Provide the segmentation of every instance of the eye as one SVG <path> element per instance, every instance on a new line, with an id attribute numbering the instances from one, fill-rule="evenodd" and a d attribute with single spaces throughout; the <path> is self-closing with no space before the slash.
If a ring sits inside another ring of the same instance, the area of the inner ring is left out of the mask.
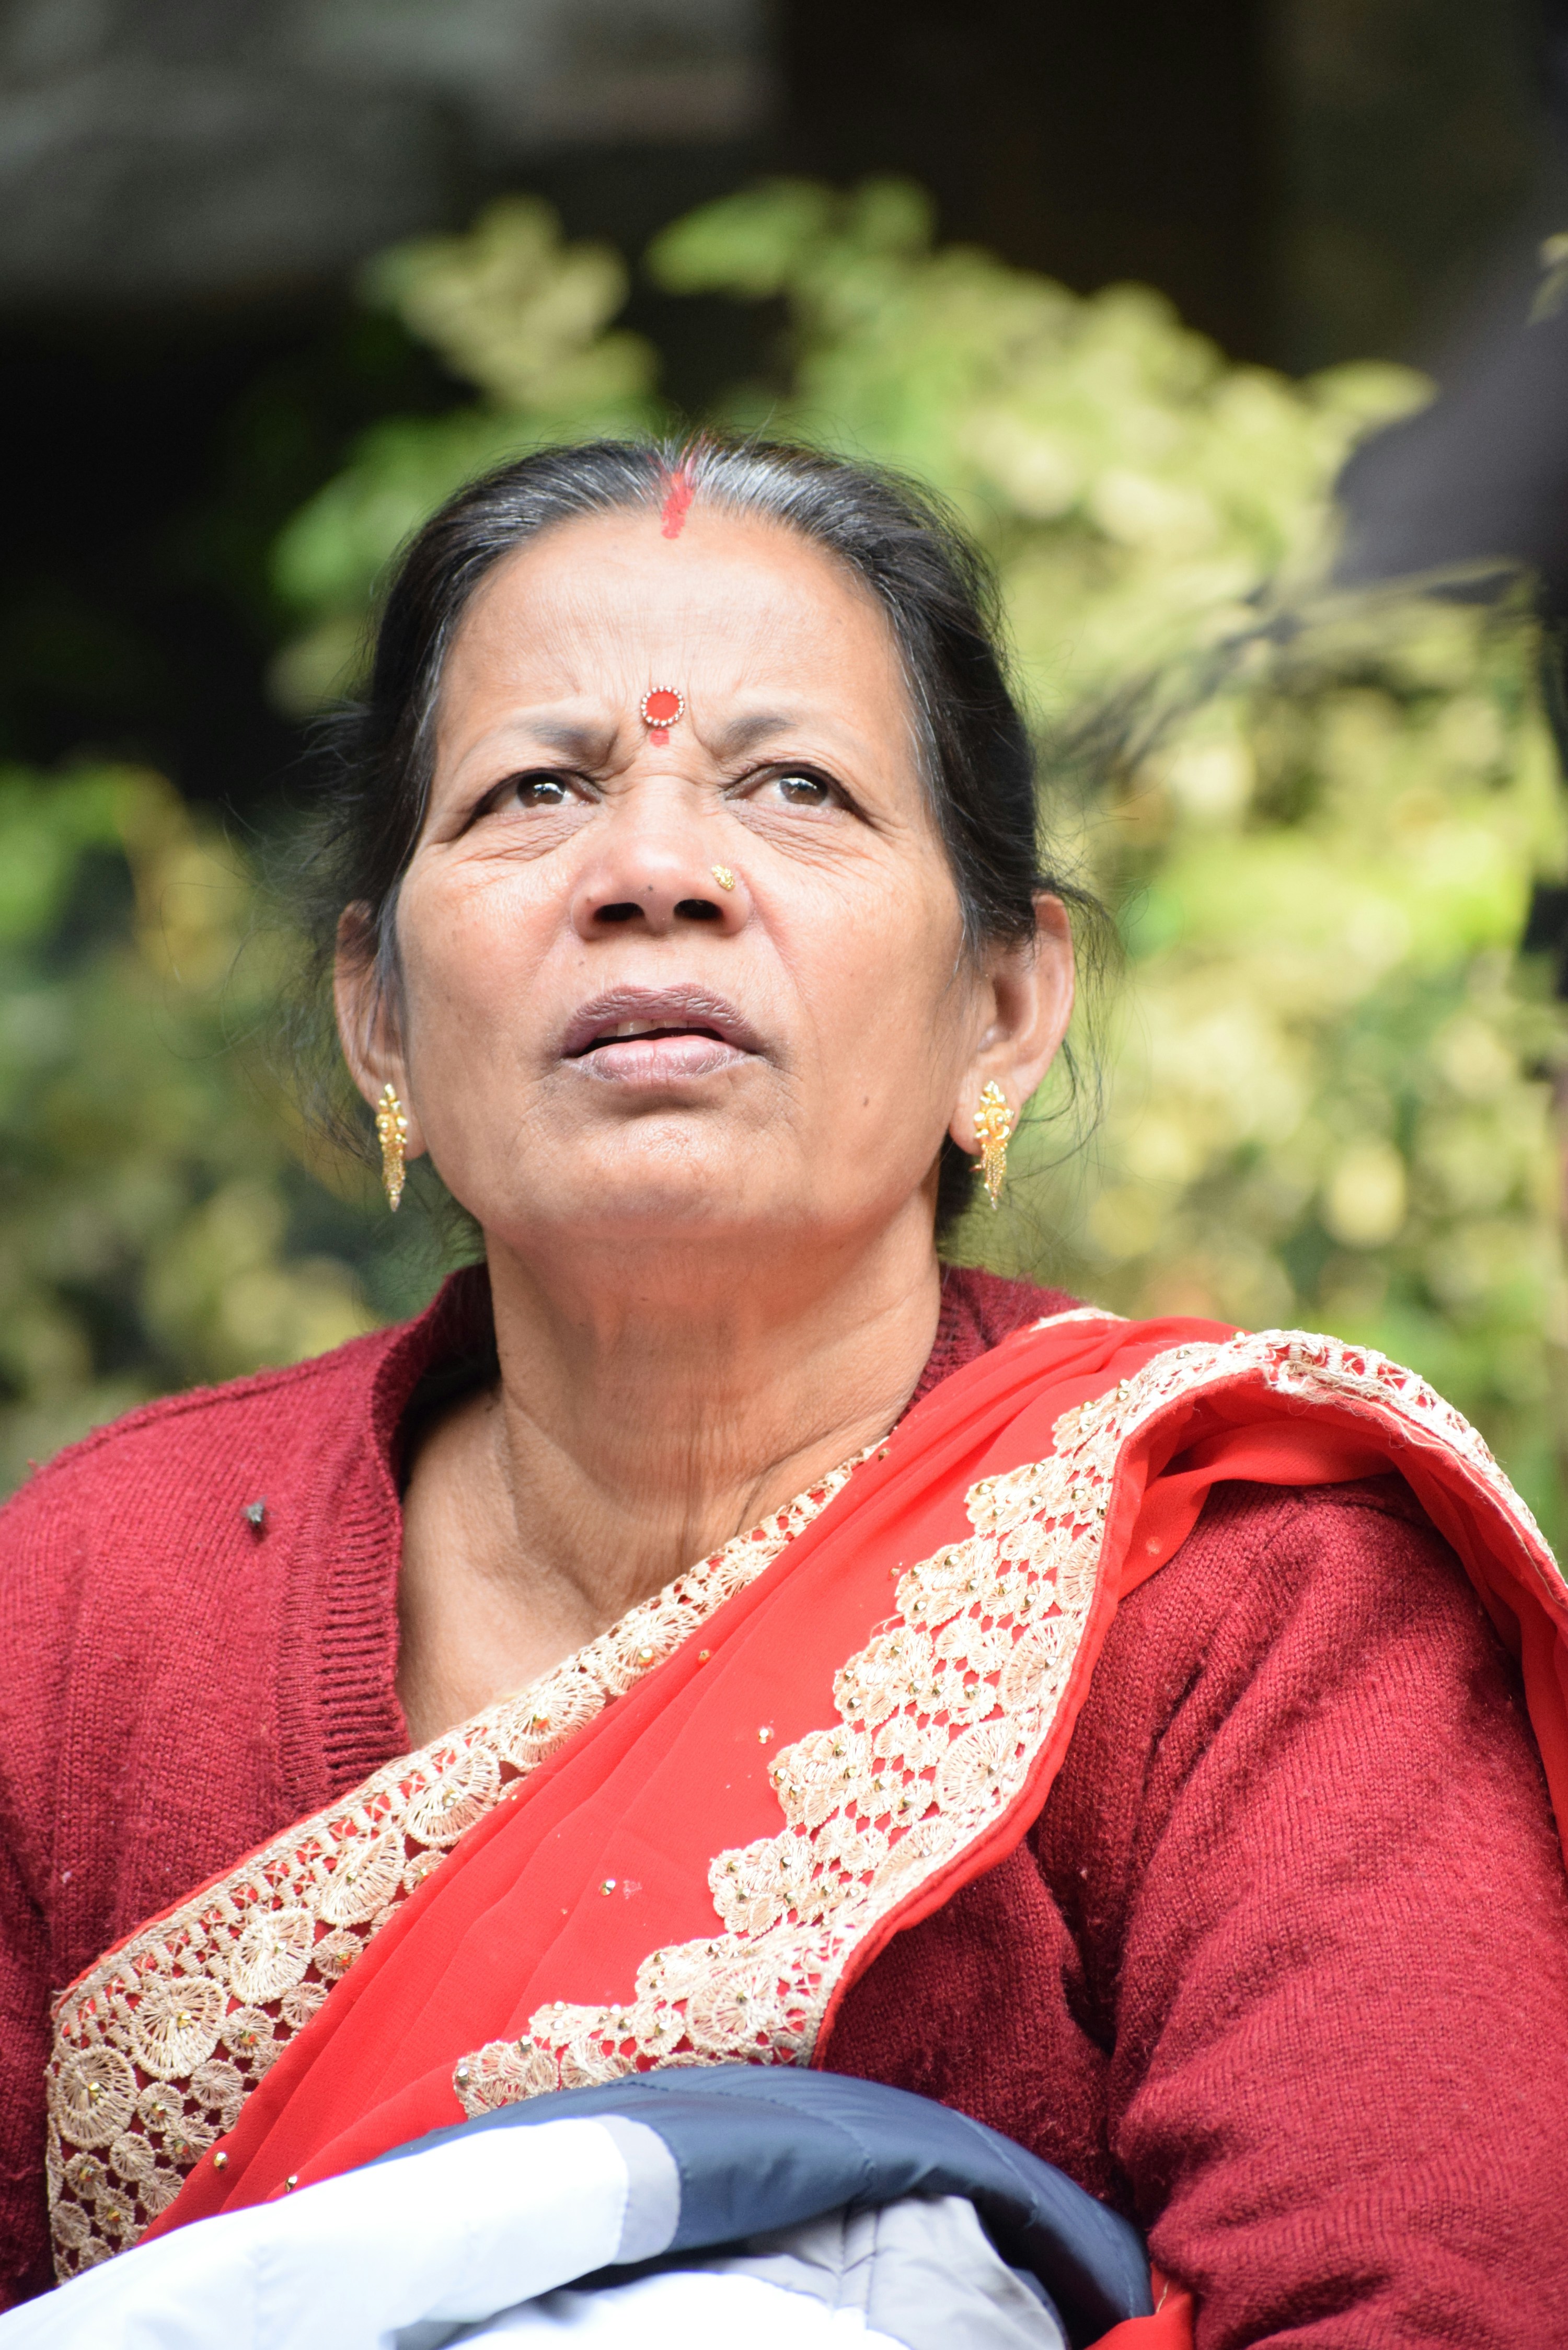
<path id="1" fill-rule="evenodd" d="M 842 815 L 856 816 L 861 814 L 853 794 L 829 773 L 780 764 L 763 764 L 731 787 L 734 798 L 750 802 L 761 816 L 782 809 L 826 817 Z"/>
<path id="2" fill-rule="evenodd" d="M 522 812 L 555 811 L 564 808 L 576 796 L 572 778 L 546 769 L 511 775 L 491 788 L 474 812 L 477 817 Z"/>
<path id="3" fill-rule="evenodd" d="M 508 791 L 517 806 L 525 809 L 559 807 L 566 804 L 570 795 L 568 785 L 560 776 L 548 774 L 531 774 L 514 778 Z"/>
<path id="4" fill-rule="evenodd" d="M 774 787 L 786 806 L 805 809 L 824 808 L 831 805 L 839 797 L 834 786 L 824 778 L 808 773 L 790 772 L 774 777 Z"/>

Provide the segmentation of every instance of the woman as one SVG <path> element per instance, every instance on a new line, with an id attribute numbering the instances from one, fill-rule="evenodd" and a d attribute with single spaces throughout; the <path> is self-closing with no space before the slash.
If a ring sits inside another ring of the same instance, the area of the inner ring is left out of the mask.
<path id="1" fill-rule="evenodd" d="M 981 1170 L 998 1181 L 1008 1134 L 1061 1045 L 1073 995 L 1067 890 L 1039 868 L 1027 739 L 1005 685 L 977 562 L 910 492 L 805 452 L 603 446 L 532 457 L 463 493 L 415 542 L 389 597 L 367 705 L 341 771 L 334 859 L 338 1028 L 380 1135 L 389 1199 L 421 1155 L 483 1231 L 485 1256 L 415 1323 L 303 1366 L 139 1412 L 41 1471 L 5 1515 L 5 2233 L 16 2295 L 43 2287 L 46 2166 L 59 2273 L 221 2210 L 242 2210 L 517 2099 L 675 2064 L 804 2064 L 924 2093 L 993 2126 L 1138 2220 L 1162 2272 L 1194 2297 L 1199 2343 L 1542 2342 L 1568 2305 L 1568 2247 L 1556 2212 L 1556 2116 L 1568 2085 L 1568 1893 L 1551 1804 L 1568 1804 L 1563 1591 L 1539 1535 L 1474 1433 L 1406 1373 L 1333 1341 L 1116 1317 L 940 1264 L 933 1239 Z"/>

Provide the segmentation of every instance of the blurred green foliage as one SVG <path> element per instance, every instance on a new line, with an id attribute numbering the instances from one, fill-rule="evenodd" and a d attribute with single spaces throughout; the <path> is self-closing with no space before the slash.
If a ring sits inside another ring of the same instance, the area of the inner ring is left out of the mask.
<path id="1" fill-rule="evenodd" d="M 218 833 L 192 817 L 162 778 L 135 769 L 84 768 L 47 779 L 0 771 L 0 1471 L 1 1492 L 65 1441 L 152 1395 L 300 1357 L 339 1343 L 418 1294 L 419 1267 L 371 1246 L 369 1177 L 320 1158 L 273 1071 L 266 1042 L 289 958 L 285 934 L 258 923 L 253 881 Z"/>
<path id="2" fill-rule="evenodd" d="M 767 305 L 780 332 L 770 380 L 736 386 L 713 421 L 815 441 L 909 471 L 949 497 L 1002 575 L 1021 683 L 1041 735 L 1053 851 L 1111 905 L 1127 953 L 1101 1038 L 1106 1111 L 1086 1151 L 1073 1151 L 1064 1085 L 1050 1088 L 1017 1142 L 1008 1211 L 968 1220 L 958 1253 L 1053 1274 L 1127 1312 L 1203 1312 L 1253 1324 L 1304 1323 L 1381 1346 L 1426 1372 L 1485 1429 L 1543 1517 L 1560 1530 L 1564 1315 L 1553 1083 L 1568 1055 L 1546 973 L 1518 952 L 1532 887 L 1568 867 L 1564 803 L 1535 695 L 1533 629 L 1523 607 L 1446 593 L 1337 600 L 1324 588 L 1334 473 L 1358 433 L 1427 397 L 1421 379 L 1385 365 L 1343 368 L 1303 383 L 1228 363 L 1147 288 L 1115 287 L 1086 300 L 971 249 L 933 249 L 924 199 L 905 184 L 872 182 L 852 195 L 779 182 L 711 205 L 663 234 L 648 262 L 665 288 Z M 251 1038 L 287 948 L 256 941 L 214 995 L 248 922 L 245 879 L 151 779 L 86 775 L 44 786 L 15 777 L 0 797 L 19 880 L 0 847 L 0 1034 L 13 1175 L 0 1260 L 10 1425 L 36 1451 L 140 1391 L 310 1351 L 414 1292 L 410 1260 L 389 1274 L 358 1178 L 317 1163 Z M 477 392 L 446 417 L 379 425 L 283 536 L 275 578 L 301 625 L 276 667 L 280 699 L 305 710 L 353 679 L 379 578 L 410 529 L 474 471 L 544 440 L 663 426 L 653 352 L 613 325 L 626 286 L 615 255 L 565 244 L 542 205 L 514 200 L 462 237 L 424 240 L 383 257 L 365 288 Z M 88 878 L 112 868 L 130 876 L 122 930 L 79 909 Z"/>
<path id="3" fill-rule="evenodd" d="M 310 617 L 311 627 L 278 658 L 273 685 L 285 707 L 309 712 L 342 684 L 363 654 L 367 617 L 388 559 L 429 515 L 466 481 L 523 450 L 545 442 L 635 433 L 659 421 L 652 391 L 658 358 L 642 338 L 609 326 L 628 291 L 626 265 L 611 249 L 595 244 L 563 245 L 553 213 L 538 200 L 511 197 L 493 205 L 468 236 L 423 239 L 386 253 L 365 275 L 363 295 L 433 348 L 453 373 L 480 386 L 485 399 L 439 419 L 390 419 L 362 438 L 353 463 L 308 504 L 284 535 L 275 554 L 275 583 L 286 603 Z"/>

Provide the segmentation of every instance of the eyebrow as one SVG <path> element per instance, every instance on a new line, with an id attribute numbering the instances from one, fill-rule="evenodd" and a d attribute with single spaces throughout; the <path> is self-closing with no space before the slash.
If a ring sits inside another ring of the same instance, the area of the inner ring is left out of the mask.
<path id="1" fill-rule="evenodd" d="M 607 756 L 614 730 L 612 726 L 596 726 L 530 713 L 519 721 L 524 730 L 543 746 L 588 770 L 603 763 Z M 783 711 L 769 711 L 737 718 L 711 739 L 711 750 L 722 760 L 741 756 L 767 736 L 798 724 L 797 713 Z"/>
<path id="2" fill-rule="evenodd" d="M 548 747 L 586 765 L 597 764 L 607 754 L 612 730 L 602 726 L 592 727 L 565 720 L 555 720 L 531 715 L 523 722 L 527 731 Z"/>
<path id="3" fill-rule="evenodd" d="M 799 722 L 794 713 L 776 711 L 763 712 L 738 719 L 719 733 L 713 740 L 713 749 L 722 758 L 740 755 L 774 733 L 786 730 Z"/>

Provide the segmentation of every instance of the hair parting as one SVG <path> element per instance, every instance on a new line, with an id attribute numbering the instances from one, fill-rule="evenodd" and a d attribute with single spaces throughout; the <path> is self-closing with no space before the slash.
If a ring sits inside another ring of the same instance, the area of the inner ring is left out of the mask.
<path id="1" fill-rule="evenodd" d="M 669 490 L 661 510 L 661 533 L 666 539 L 674 540 L 680 535 L 694 497 L 694 488 L 688 466 L 682 462 L 670 475 Z"/>

